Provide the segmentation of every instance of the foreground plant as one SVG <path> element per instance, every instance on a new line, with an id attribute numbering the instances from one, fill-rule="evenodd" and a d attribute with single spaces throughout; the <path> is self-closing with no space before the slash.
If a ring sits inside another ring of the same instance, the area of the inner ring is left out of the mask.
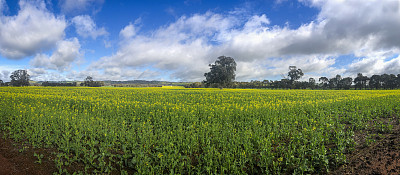
<path id="1" fill-rule="evenodd" d="M 368 124 L 380 118 L 399 114 L 400 90 L 380 91 L 331 91 L 285 90 L 180 89 L 168 88 L 58 88 L 28 87 L 22 88 L 0 87 L 0 121 L 2 130 L 11 138 L 17 141 L 27 140 L 32 147 L 56 148 L 55 163 L 61 173 L 69 173 L 66 168 L 75 162 L 85 165 L 81 173 L 108 173 L 116 170 L 122 173 L 155 174 L 179 173 L 184 174 L 268 174 L 291 173 L 324 173 L 346 160 L 345 153 L 352 151 L 354 146 L 353 133 L 371 126 L 390 133 L 391 125 L 377 122 L 372 126 Z M 37 154 L 38 162 L 44 158 Z"/>

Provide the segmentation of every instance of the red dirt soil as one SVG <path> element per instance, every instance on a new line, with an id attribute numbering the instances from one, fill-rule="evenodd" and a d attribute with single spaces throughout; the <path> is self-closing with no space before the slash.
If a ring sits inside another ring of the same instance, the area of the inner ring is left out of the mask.
<path id="1" fill-rule="evenodd" d="M 399 117 L 393 117 L 391 122 L 389 123 L 393 125 L 393 131 L 389 133 L 380 133 L 372 130 L 370 134 L 375 136 L 372 139 L 376 140 L 376 143 L 372 143 L 368 146 L 365 146 L 366 138 L 367 134 L 363 131 L 355 134 L 355 139 L 358 144 L 355 149 L 352 153 L 346 155 L 348 162 L 329 174 L 349 174 L 372 175 L 400 175 L 400 124 Z"/>
<path id="2" fill-rule="evenodd" d="M 34 153 L 41 153 L 50 156 L 50 153 L 45 153 L 43 149 L 33 149 L 27 146 L 24 152 L 18 152 L 22 148 L 21 144 L 16 143 L 10 139 L 4 139 L 0 137 L 0 175 L 42 175 L 53 174 L 53 172 L 57 172 L 54 161 L 49 160 L 49 158 L 43 158 L 41 164 L 34 162 L 39 160 L 34 155 Z"/>

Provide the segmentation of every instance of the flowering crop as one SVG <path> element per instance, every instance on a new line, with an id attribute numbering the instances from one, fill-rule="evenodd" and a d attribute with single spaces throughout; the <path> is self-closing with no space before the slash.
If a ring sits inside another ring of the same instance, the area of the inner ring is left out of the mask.
<path id="1" fill-rule="evenodd" d="M 0 87 L 0 126 L 7 136 L 18 141 L 27 140 L 33 147 L 58 148 L 55 161 L 60 173 L 66 172 L 65 167 L 74 162 L 84 163 L 86 173 L 108 173 L 115 170 L 125 173 L 134 171 L 140 174 L 165 174 L 169 173 L 192 174 L 268 174 L 291 173 L 323 173 L 345 161 L 344 153 L 350 151 L 354 145 L 353 132 L 368 127 L 368 122 L 376 118 L 400 114 L 400 90 L 370 91 L 264 90 L 152 88 L 132 88 L 28 87 L 19 88 Z"/>

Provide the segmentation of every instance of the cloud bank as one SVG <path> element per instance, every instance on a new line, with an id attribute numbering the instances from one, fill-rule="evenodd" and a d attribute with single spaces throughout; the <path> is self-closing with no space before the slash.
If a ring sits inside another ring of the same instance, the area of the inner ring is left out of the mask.
<path id="1" fill-rule="evenodd" d="M 306 5 L 321 9 L 316 19 L 297 28 L 293 29 L 283 26 L 271 26 L 268 17 L 264 14 L 251 16 L 245 19 L 233 13 L 225 15 L 211 12 L 181 17 L 176 21 L 166 26 L 161 27 L 149 35 L 139 33 L 131 23 L 119 32 L 124 41 L 114 55 L 104 57 L 92 64 L 92 69 L 137 69 L 148 66 L 159 72 L 169 71 L 171 79 L 190 81 L 200 81 L 204 79 L 203 73 L 208 71 L 208 64 L 213 62 L 220 55 L 232 56 L 238 63 L 237 80 L 262 79 L 268 77 L 275 77 L 287 72 L 288 66 L 295 65 L 303 69 L 306 73 L 333 76 L 331 72 L 354 76 L 359 71 L 368 74 L 382 73 L 386 70 L 393 72 L 400 72 L 398 66 L 392 66 L 399 63 L 399 56 L 388 61 L 384 55 L 373 56 L 374 53 L 389 52 L 397 54 L 400 47 L 400 31 L 400 20 L 399 1 L 383 1 L 379 0 L 366 2 L 361 0 L 343 1 L 331 1 L 314 0 L 310 1 L 301 1 Z M 353 54 L 360 58 L 347 66 L 348 71 L 342 68 L 333 67 L 339 55 Z"/>
<path id="2" fill-rule="evenodd" d="M 354 76 L 359 72 L 369 75 L 387 73 L 400 73 L 400 1 L 384 0 L 350 0 L 346 1 L 310 0 L 298 0 L 305 5 L 320 10 L 315 19 L 295 28 L 272 25 L 267 13 L 263 14 L 238 13 L 233 12 L 221 14 L 211 11 L 179 17 L 174 21 L 151 31 L 141 31 L 140 20 L 128 24 L 120 29 L 116 49 L 112 54 L 104 56 L 92 62 L 85 71 L 70 70 L 71 66 L 83 56 L 81 42 L 76 38 L 65 39 L 65 30 L 68 23 L 65 17 L 55 15 L 46 10 L 44 2 L 34 4 L 26 1 L 19 1 L 20 9 L 15 17 L 0 15 L 0 55 L 10 59 L 18 59 L 33 56 L 31 61 L 32 71 L 36 76 L 51 71 L 67 72 L 62 77 L 69 79 L 77 79 L 92 75 L 98 80 L 161 79 L 184 81 L 204 81 L 204 73 L 209 71 L 208 64 L 213 63 L 217 57 L 223 55 L 233 57 L 237 63 L 237 81 L 243 81 L 269 79 L 279 79 L 286 75 L 289 65 L 295 65 L 305 71 L 305 78 L 323 76 L 334 77 L 337 73 L 343 76 Z M 110 35 L 104 28 L 97 26 L 90 15 L 80 14 L 70 19 L 80 38 L 95 40 L 99 37 Z M 77 11 L 81 13 L 100 4 L 100 8 L 104 1 L 88 0 L 69 1 L 63 0 L 60 5 L 65 13 Z M 337 65 L 342 55 L 353 55 L 357 58 L 347 65 Z M 4 1 L 0 0 L 0 10 L 5 9 Z M 276 1 L 280 4 L 290 3 L 286 1 Z M 53 50 L 50 55 L 42 52 Z"/>
<path id="3" fill-rule="evenodd" d="M 19 3 L 20 9 L 17 15 L 13 16 L 6 16 L 0 15 L 0 54 L 6 58 L 15 59 L 19 59 L 33 55 L 39 51 L 43 50 L 47 50 L 53 47 L 57 42 L 63 38 L 65 34 L 64 31 L 67 26 L 67 24 L 63 16 L 57 17 L 46 9 L 44 2 L 36 3 L 28 1 L 20 1 Z"/>
<path id="4" fill-rule="evenodd" d="M 60 71 L 60 72 L 68 70 L 73 62 L 74 62 L 82 55 L 80 51 L 80 44 L 77 38 L 72 38 L 72 39 L 60 41 L 55 45 L 57 45 L 55 51 L 51 54 L 53 55 L 49 56 L 45 54 L 39 54 L 34 57 L 31 61 L 30 63 L 33 67 L 38 68 L 42 68 L 56 70 Z M 44 74 L 46 72 L 40 71 Z"/>

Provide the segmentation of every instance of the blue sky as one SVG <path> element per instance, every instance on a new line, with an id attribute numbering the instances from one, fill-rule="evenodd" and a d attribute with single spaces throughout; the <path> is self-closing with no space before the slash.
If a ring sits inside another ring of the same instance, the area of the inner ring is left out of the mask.
<path id="1" fill-rule="evenodd" d="M 9 74 L 15 69 L 27 69 L 33 80 L 41 81 L 52 80 L 82 80 L 87 76 L 93 76 L 95 80 L 132 80 L 137 79 L 179 81 L 204 81 L 204 73 L 209 71 L 208 64 L 213 63 L 219 55 L 232 56 L 237 62 L 236 80 L 240 81 L 261 80 L 274 80 L 283 78 L 287 73 L 289 66 L 295 65 L 305 73 L 303 80 L 313 77 L 317 78 L 322 76 L 333 77 L 337 74 L 354 77 L 359 72 L 368 75 L 388 73 L 400 74 L 400 0 L 337 0 L 333 1 L 319 0 L 189 0 L 182 1 L 172 0 L 150 0 L 146 1 L 126 0 L 0 0 L 0 80 L 9 81 Z"/>

